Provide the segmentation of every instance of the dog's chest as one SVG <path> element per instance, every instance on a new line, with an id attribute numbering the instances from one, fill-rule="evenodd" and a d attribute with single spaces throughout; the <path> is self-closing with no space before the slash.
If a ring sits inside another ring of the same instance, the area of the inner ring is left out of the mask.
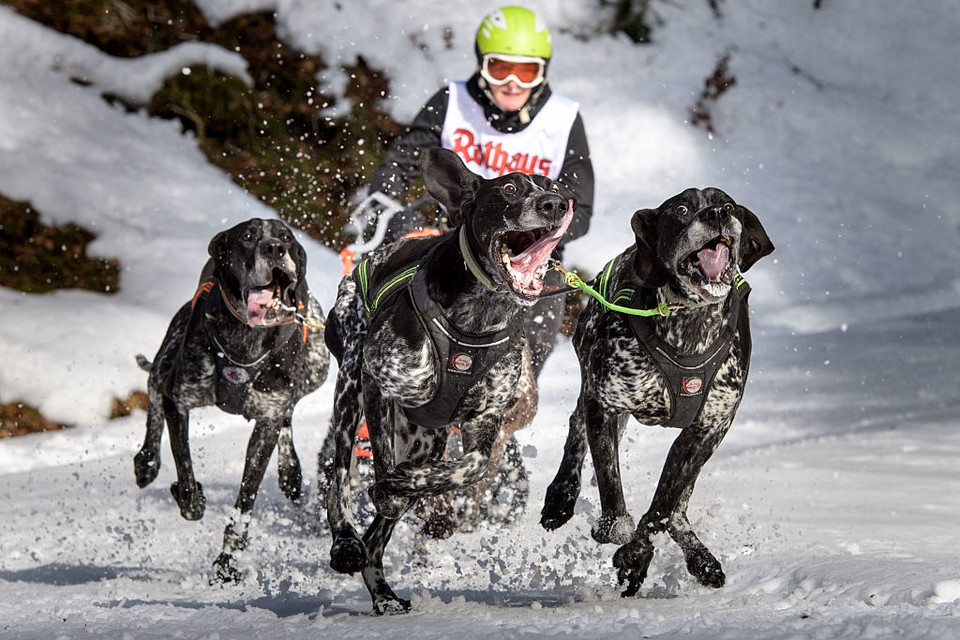
<path id="1" fill-rule="evenodd" d="M 402 406 L 418 406 L 426 403 L 434 396 L 439 378 L 436 360 L 428 337 L 424 332 L 415 339 L 398 335 L 392 323 L 386 321 L 368 335 L 364 349 L 364 362 L 377 364 L 367 368 L 365 373 L 374 380 L 384 396 L 398 400 Z"/>
<path id="2" fill-rule="evenodd" d="M 640 345 L 625 321 L 609 313 L 591 311 L 591 304 L 580 319 L 574 340 L 577 352 L 583 366 L 586 386 L 606 410 L 620 413 L 643 414 L 650 422 L 661 422 L 669 417 L 670 401 L 665 379 L 660 374 L 656 366 Z"/>
<path id="3" fill-rule="evenodd" d="M 600 310 L 591 304 L 581 318 L 575 340 L 579 356 L 586 365 L 587 386 L 607 412 L 630 413 L 643 423 L 668 425 L 683 403 L 695 403 L 693 407 L 699 407 L 699 421 L 710 423 L 726 419 L 735 410 L 742 394 L 743 380 L 739 346 L 736 342 L 718 361 L 715 376 L 704 376 L 701 368 L 694 368 L 688 373 L 682 366 L 665 374 L 663 358 L 659 364 L 640 342 L 625 316 Z M 680 331 L 690 349 L 700 348 L 710 337 L 708 332 L 691 333 Z"/>
<path id="4" fill-rule="evenodd" d="M 471 359 L 478 357 L 476 352 L 453 345 L 440 356 L 437 346 L 426 331 L 396 331 L 397 315 L 405 317 L 409 315 L 401 310 L 384 312 L 384 321 L 370 331 L 364 349 L 364 362 L 376 362 L 376 367 L 367 367 L 366 373 L 378 386 L 384 396 L 398 401 L 400 405 L 409 408 L 438 403 L 438 394 L 453 394 L 449 404 L 459 406 L 461 415 L 465 411 L 482 411 L 491 403 L 505 405 L 518 376 L 522 341 L 515 341 L 504 354 L 496 356 L 486 373 L 470 372 Z"/>

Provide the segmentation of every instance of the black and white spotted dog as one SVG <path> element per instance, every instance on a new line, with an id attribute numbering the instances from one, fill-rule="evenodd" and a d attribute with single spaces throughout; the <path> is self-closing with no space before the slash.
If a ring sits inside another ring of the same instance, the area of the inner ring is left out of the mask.
<path id="1" fill-rule="evenodd" d="M 607 301 L 631 308 L 644 309 L 670 305 L 669 315 L 635 316 L 606 309 L 592 299 L 580 315 L 573 340 L 581 368 L 581 390 L 570 424 L 561 466 L 547 491 L 540 524 L 551 531 L 570 520 L 581 486 L 581 467 L 588 445 L 594 464 L 603 514 L 591 532 L 597 542 L 622 544 L 613 557 L 620 584 L 628 583 L 623 596 L 635 595 L 646 575 L 653 553 L 652 535 L 665 531 L 681 546 L 689 572 L 704 585 L 720 588 L 726 580 L 720 564 L 692 530 L 686 511 L 698 475 L 730 427 L 742 397 L 749 367 L 751 347 L 747 301 L 748 286 L 739 274 L 775 249 L 756 216 L 719 189 L 689 189 L 653 209 L 638 210 L 631 220 L 637 243 L 609 263 L 594 284 Z M 676 427 L 681 430 L 668 455 L 651 506 L 636 526 L 626 507 L 619 468 L 618 442 L 627 418 L 632 415 L 643 424 Z"/>
<path id="2" fill-rule="evenodd" d="M 245 465 L 235 513 L 225 531 L 222 551 L 214 563 L 216 582 L 238 581 L 243 577 L 235 562 L 235 553 L 246 547 L 249 516 L 271 455 L 278 444 L 279 487 L 293 501 L 301 495 L 302 472 L 292 439 L 292 415 L 297 402 L 325 381 L 330 357 L 320 333 L 322 310 L 308 290 L 306 279 L 306 253 L 284 222 L 254 218 L 218 234 L 210 241 L 208 262 L 195 297 L 176 312 L 152 365 L 142 356 L 137 357 L 142 367 L 149 371 L 147 428 L 144 444 L 134 458 L 137 486 L 146 487 L 157 477 L 160 467 L 160 446 L 165 421 L 168 428 L 178 479 L 170 488 L 185 520 L 202 519 L 206 503 L 201 484 L 195 480 L 189 445 L 189 410 L 211 405 L 256 421 L 247 447 Z"/>
<path id="3" fill-rule="evenodd" d="M 432 147 L 423 153 L 423 175 L 428 192 L 444 206 L 455 231 L 439 237 L 401 240 L 361 263 L 341 283 L 326 326 L 327 345 L 340 362 L 332 425 L 336 435 L 336 454 L 326 506 L 332 534 L 331 567 L 341 573 L 361 572 L 377 614 L 407 611 L 411 603 L 396 596 L 383 575 L 382 555 L 397 521 L 418 499 L 469 486 L 486 477 L 492 449 L 498 437 L 506 409 L 518 385 L 525 342 L 521 322 L 521 309 L 538 301 L 548 260 L 572 218 L 574 203 L 561 195 L 560 187 L 547 178 L 514 173 L 486 181 L 468 170 L 453 151 Z M 353 444 L 362 413 L 366 418 L 373 454 L 375 482 L 369 492 L 378 513 L 361 539 L 356 529 L 351 508 L 349 473 Z M 461 428 L 463 455 L 457 459 L 442 459 L 451 423 Z"/>

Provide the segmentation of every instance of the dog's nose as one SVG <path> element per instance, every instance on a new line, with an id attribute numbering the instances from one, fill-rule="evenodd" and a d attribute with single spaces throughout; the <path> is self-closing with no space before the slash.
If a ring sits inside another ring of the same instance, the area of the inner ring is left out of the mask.
<path id="1" fill-rule="evenodd" d="M 730 217 L 730 212 L 726 206 L 716 206 L 708 209 L 703 213 L 703 217 L 706 222 L 714 223 L 719 226 L 729 221 Z"/>
<path id="2" fill-rule="evenodd" d="M 286 247 L 278 240 L 265 240 L 260 247 L 262 254 L 267 257 L 276 259 L 283 258 L 286 254 Z"/>
<path id="3" fill-rule="evenodd" d="M 536 206 L 537 213 L 547 220 L 557 220 L 563 217 L 566 212 L 566 203 L 563 198 L 556 194 L 548 193 L 541 196 L 538 200 Z"/>

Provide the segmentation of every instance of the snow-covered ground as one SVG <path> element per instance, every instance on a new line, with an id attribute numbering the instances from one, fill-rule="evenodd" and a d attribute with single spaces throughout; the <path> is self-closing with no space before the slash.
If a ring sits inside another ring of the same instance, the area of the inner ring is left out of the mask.
<path id="1" fill-rule="evenodd" d="M 329 536 L 313 505 L 314 461 L 329 419 L 333 378 L 298 407 L 294 431 L 310 485 L 305 505 L 285 501 L 270 468 L 254 512 L 244 585 L 211 589 L 206 580 L 237 491 L 249 425 L 212 409 L 194 412 L 192 440 L 197 473 L 208 494 L 207 516 L 199 522 L 182 521 L 167 489 L 174 476 L 167 447 L 159 480 L 143 491 L 135 487 L 131 460 L 142 439 L 144 415 L 106 421 L 109 401 L 146 385 L 133 354 L 155 352 L 172 312 L 190 296 L 212 234 L 247 217 L 276 215 L 212 166 L 175 124 L 108 106 L 100 92 L 146 96 L 170 73 L 198 60 L 241 75 L 244 63 L 231 52 L 195 44 L 139 60 L 117 60 L 0 8 L 0 194 L 31 202 L 48 223 L 77 222 L 99 235 L 91 250 L 121 259 L 120 291 L 112 296 L 72 290 L 33 296 L 0 289 L 0 401 L 23 400 L 74 429 L 0 442 L 0 638 L 462 637 L 467 638 L 955 638 L 960 636 L 960 562 L 954 545 L 960 504 L 958 389 L 960 364 L 960 199 L 958 192 L 960 8 L 951 0 L 910 3 L 868 0 L 777 3 L 755 0 L 721 3 L 723 19 L 715 20 L 705 2 L 653 3 L 663 22 L 651 47 L 608 36 L 582 39 L 597 18 L 594 0 L 529 2 L 555 30 L 554 89 L 581 101 L 598 178 L 596 212 L 590 234 L 569 248 L 567 262 L 593 271 L 626 245 L 631 211 L 656 204 L 688 186 L 719 186 L 760 216 L 778 250 L 750 271 L 755 350 L 750 386 L 737 422 L 698 483 L 689 515 L 723 563 L 729 581 L 721 591 L 701 587 L 686 574 L 678 548 L 664 539 L 638 598 L 621 600 L 610 561 L 614 547 L 594 545 L 588 531 L 599 506 L 594 488 L 585 487 L 578 514 L 564 529 L 547 533 L 537 523 L 542 495 L 557 466 L 578 379 L 570 342 L 562 340 L 541 379 L 541 408 L 533 426 L 521 434 L 532 479 L 532 504 L 523 522 L 510 530 L 491 526 L 429 545 L 425 561 L 410 556 L 413 532 L 402 526 L 386 557 L 394 586 L 415 603 L 410 615 L 376 619 L 359 578 L 336 575 L 327 567 Z M 446 77 L 463 78 L 472 70 L 471 36 L 486 6 L 462 0 L 299 2 L 294 0 L 199 0 L 214 22 L 253 8 L 275 7 L 282 33 L 301 48 L 350 63 L 358 52 L 394 79 L 387 107 L 407 120 Z M 673 433 L 632 424 L 622 459 L 634 516 L 645 511 Z M 714 136 L 684 122 L 718 56 L 729 50 L 736 83 L 713 108 Z M 329 309 L 340 268 L 334 253 L 302 237 L 309 250 L 311 290 Z M 344 82 L 333 72 L 322 80 L 335 89 Z M 71 83 L 70 74 L 89 78 L 89 87 Z M 447 26 L 454 47 L 442 47 Z"/>

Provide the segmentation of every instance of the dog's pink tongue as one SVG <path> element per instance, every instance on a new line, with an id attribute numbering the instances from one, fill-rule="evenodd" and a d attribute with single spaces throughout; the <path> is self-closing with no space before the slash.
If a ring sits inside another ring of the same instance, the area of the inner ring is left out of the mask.
<path id="1" fill-rule="evenodd" d="M 573 216 L 573 201 L 569 200 L 567 211 L 560 225 L 555 232 L 530 246 L 525 252 L 510 259 L 511 274 L 524 290 L 532 287 L 537 277 L 537 271 L 546 261 L 563 236 L 569 226 Z"/>
<path id="2" fill-rule="evenodd" d="M 714 249 L 705 248 L 698 252 L 697 256 L 700 264 L 700 268 L 706 278 L 710 280 L 718 280 L 721 275 L 726 268 L 729 262 L 729 248 L 726 244 L 718 243 Z"/>
<path id="3" fill-rule="evenodd" d="M 247 304 L 247 310 L 248 324 L 254 327 L 263 323 L 269 309 L 271 309 L 274 303 L 274 293 L 272 288 L 259 289 L 251 290 L 248 295 Z"/>

